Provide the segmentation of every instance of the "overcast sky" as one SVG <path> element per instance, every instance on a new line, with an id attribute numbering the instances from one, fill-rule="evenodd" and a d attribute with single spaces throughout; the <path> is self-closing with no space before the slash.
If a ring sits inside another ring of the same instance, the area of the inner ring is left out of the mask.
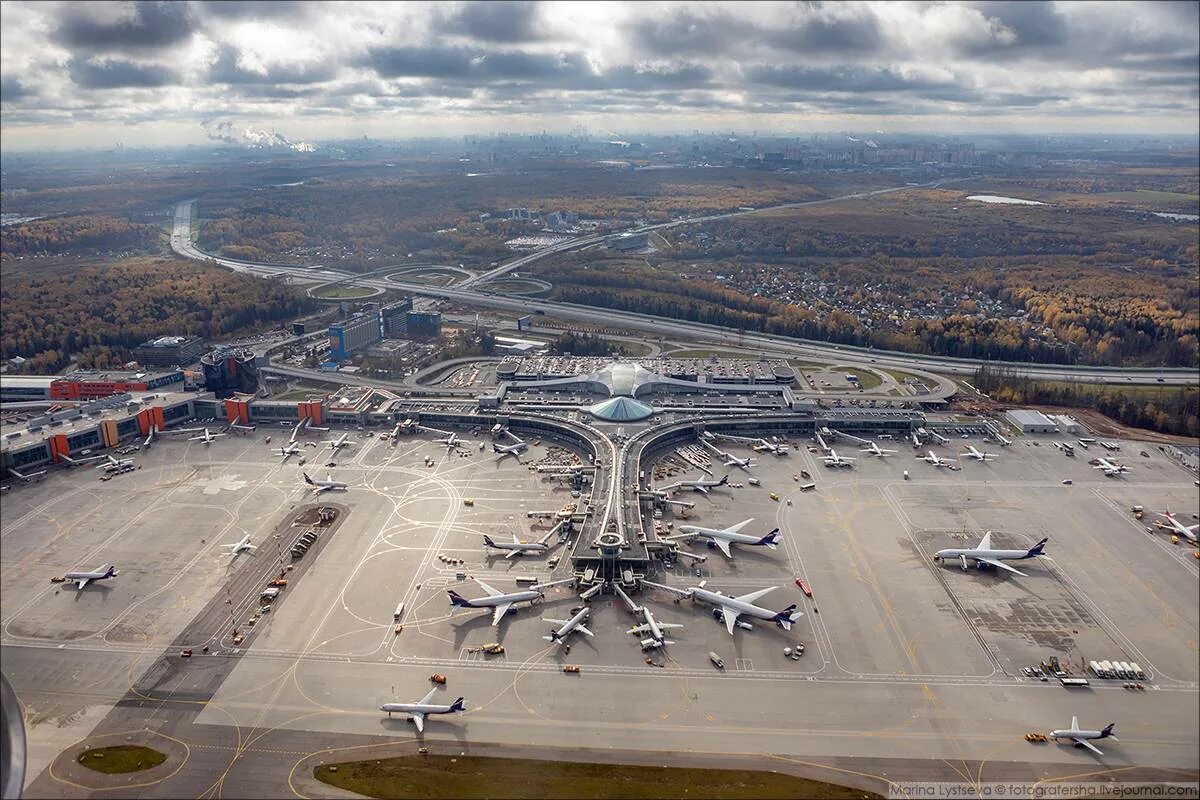
<path id="1" fill-rule="evenodd" d="M 1198 2 L 759 3 L 545 2 L 430 3 L 208 2 L 23 2 L 0 2 L 0 80 L 4 148 L 182 144 L 243 135 L 246 128 L 276 130 L 295 141 L 362 135 L 404 137 L 502 131 L 565 131 L 582 124 L 599 134 L 631 135 L 641 131 L 737 130 L 742 131 L 1137 132 L 1196 133 L 1200 111 Z"/>

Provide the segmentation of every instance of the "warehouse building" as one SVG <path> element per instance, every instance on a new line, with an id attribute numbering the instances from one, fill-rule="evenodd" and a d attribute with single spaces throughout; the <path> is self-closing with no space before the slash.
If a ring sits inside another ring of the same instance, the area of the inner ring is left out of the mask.
<path id="1" fill-rule="evenodd" d="M 183 336 L 162 336 L 143 343 L 134 350 L 136 360 L 142 365 L 165 366 L 179 366 L 193 363 L 199 359 L 204 352 L 204 343 L 199 337 Z"/>
<path id="2" fill-rule="evenodd" d="M 1054 420 L 1041 412 L 1035 410 L 1021 409 L 1013 409 L 1005 412 L 1005 419 L 1024 433 L 1056 433 L 1058 427 Z"/>

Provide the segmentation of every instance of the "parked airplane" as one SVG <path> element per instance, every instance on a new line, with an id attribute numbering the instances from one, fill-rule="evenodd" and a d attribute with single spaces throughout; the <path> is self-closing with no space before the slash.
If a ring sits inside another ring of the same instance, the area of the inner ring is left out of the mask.
<path id="1" fill-rule="evenodd" d="M 929 450 L 925 456 L 918 456 L 916 460 L 921 460 L 936 467 L 944 467 L 953 468 L 953 465 L 957 463 L 955 459 L 945 459 L 938 456 Z"/>
<path id="2" fill-rule="evenodd" d="M 109 579 L 115 577 L 119 574 L 117 569 L 112 564 L 104 564 L 94 571 L 85 571 L 69 572 L 65 573 L 64 578 L 68 581 L 72 581 L 76 583 L 76 588 L 82 590 L 89 582 Z"/>
<path id="3" fill-rule="evenodd" d="M 736 466 L 745 470 L 756 466 L 752 457 L 740 458 L 720 449 L 707 440 L 702 438 L 700 443 L 715 455 L 721 458 L 725 466 Z"/>
<path id="4" fill-rule="evenodd" d="M 967 457 L 979 461 L 987 461 L 997 459 L 998 455 L 977 450 L 973 445 L 968 445 L 967 451 L 963 454 Z"/>
<path id="5" fill-rule="evenodd" d="M 458 448 L 467 448 L 471 447 L 473 443 L 459 439 L 456 433 L 450 432 L 447 436 L 432 440 L 436 443 L 445 445 L 448 451 Z"/>
<path id="6" fill-rule="evenodd" d="M 493 612 L 492 626 L 495 626 L 514 604 L 520 602 L 534 602 L 544 597 L 544 590 L 552 586 L 573 582 L 574 578 L 536 585 L 530 589 L 507 593 L 502 593 L 475 577 L 475 581 L 488 594 L 484 597 L 473 599 L 464 598 L 453 590 L 447 590 L 452 606 L 466 608 L 491 608 Z"/>
<path id="7" fill-rule="evenodd" d="M 1050 731 L 1049 737 L 1058 740 L 1066 739 L 1072 741 L 1076 747 L 1084 747 L 1099 755 L 1103 755 L 1103 752 L 1093 745 L 1090 740 L 1107 739 L 1120 740 L 1112 733 L 1116 723 L 1110 723 L 1101 730 L 1087 730 L 1079 728 L 1078 718 L 1073 715 L 1070 728 Z"/>
<path id="8" fill-rule="evenodd" d="M 23 473 L 11 467 L 9 469 L 10 474 L 15 477 L 26 483 L 36 481 L 41 479 L 47 474 L 47 470 L 40 470 L 28 473 Z"/>
<path id="9" fill-rule="evenodd" d="M 220 545 L 224 548 L 229 548 L 228 554 L 231 562 L 236 559 L 239 553 L 253 551 L 258 548 L 251 544 L 251 536 L 248 534 L 237 542 Z"/>
<path id="10" fill-rule="evenodd" d="M 527 449 L 528 444 L 523 441 L 518 440 L 517 442 L 511 445 L 500 445 L 493 442 L 493 452 L 499 454 L 498 461 L 509 455 L 515 456 L 519 464 L 520 462 L 520 453 Z"/>
<path id="11" fill-rule="evenodd" d="M 107 463 L 103 463 L 97 466 L 96 469 L 102 469 L 107 472 L 111 472 L 119 470 L 133 467 L 135 462 L 132 458 L 117 459 L 106 454 L 99 458 L 105 459 Z"/>
<path id="12" fill-rule="evenodd" d="M 326 480 L 319 479 L 315 480 L 311 479 L 306 473 L 302 473 L 306 483 L 312 487 L 315 493 L 320 493 L 325 491 L 344 490 L 348 490 L 348 484 L 338 481 L 334 481 L 330 474 Z"/>
<path id="13" fill-rule="evenodd" d="M 485 547 L 500 550 L 508 551 L 504 557 L 507 559 L 526 554 L 545 554 L 549 549 L 544 540 L 534 543 L 522 543 L 515 533 L 512 536 L 512 543 L 504 542 L 497 543 L 488 535 L 483 535 Z"/>
<path id="14" fill-rule="evenodd" d="M 343 433 L 335 440 L 327 440 L 325 443 L 329 445 L 330 449 L 336 451 L 341 448 L 349 446 L 351 444 L 348 433 Z"/>
<path id="15" fill-rule="evenodd" d="M 854 458 L 839 456 L 833 448 L 830 448 L 827 455 L 823 459 L 825 467 L 834 468 L 852 468 L 856 459 Z"/>
<path id="16" fill-rule="evenodd" d="M 763 546 L 775 550 L 778 543 L 779 528 L 776 528 L 764 536 L 760 537 L 738 533 L 742 528 L 752 522 L 752 518 L 723 529 L 715 529 L 699 526 L 684 525 L 679 527 L 680 534 L 664 537 L 667 540 L 679 540 L 690 541 L 696 538 L 702 538 L 719 548 L 727 558 L 732 558 L 730 545 L 734 543 L 752 546 Z"/>
<path id="17" fill-rule="evenodd" d="M 949 548 L 938 551 L 934 557 L 935 562 L 950 559 L 959 559 L 963 570 L 968 569 L 968 560 L 974 561 L 980 569 L 990 566 L 1005 570 L 1026 578 L 1025 574 L 1003 563 L 1006 560 L 1022 560 L 1042 556 L 1044 547 L 1049 538 L 1044 538 L 1027 550 L 1005 550 L 991 549 L 991 532 L 987 532 L 975 548 Z"/>
<path id="18" fill-rule="evenodd" d="M 863 448 L 860 452 L 871 454 L 882 458 L 897 452 L 896 450 L 882 449 L 873 441 L 869 441 L 867 447 Z"/>
<path id="19" fill-rule="evenodd" d="M 562 620 L 547 618 L 542 619 L 546 622 L 550 622 L 560 626 L 557 630 L 553 630 L 548 636 L 542 636 L 546 640 L 561 644 L 565 643 L 567 637 L 574 631 L 578 631 L 588 636 L 595 636 L 583 623 L 590 613 L 591 608 L 585 605 L 581 608 L 568 620 Z"/>
<path id="20" fill-rule="evenodd" d="M 379 709 L 388 713 L 389 717 L 394 713 L 405 713 L 409 714 L 419 733 L 424 731 L 425 716 L 455 713 L 461 713 L 466 710 L 463 697 L 459 697 L 451 705 L 429 703 L 437 691 L 435 686 L 426 696 L 416 703 L 383 703 Z"/>
<path id="21" fill-rule="evenodd" d="M 706 581 L 702 581 L 698 586 L 680 589 L 643 580 L 643 584 L 659 588 L 679 595 L 711 604 L 720 609 L 730 635 L 732 635 L 739 616 L 743 615 L 774 622 L 785 630 L 790 630 L 792 624 L 804 614 L 795 610 L 797 605 L 792 604 L 781 611 L 775 612 L 754 605 L 754 601 L 777 587 L 771 587 L 736 597 L 731 597 L 704 588 Z"/>
<path id="22" fill-rule="evenodd" d="M 1200 525 L 1185 526 L 1178 520 L 1173 515 L 1169 510 L 1162 513 L 1156 513 L 1156 515 L 1168 520 L 1169 525 L 1164 525 L 1156 522 L 1157 526 L 1170 530 L 1175 534 L 1180 535 L 1193 542 L 1197 542 L 1200 529 Z"/>
<path id="23" fill-rule="evenodd" d="M 293 443 L 289 442 L 288 446 L 282 446 L 279 448 L 280 454 L 282 458 L 282 462 L 286 462 L 290 456 L 299 454 L 302 452 L 302 448 Z"/>
<path id="24" fill-rule="evenodd" d="M 1122 464 L 1110 460 L 1102 457 L 1097 459 L 1097 464 L 1092 468 L 1102 470 L 1107 477 L 1113 477 L 1130 471 L 1130 468 Z"/>
<path id="25" fill-rule="evenodd" d="M 206 446 L 211 444 L 214 439 L 225 436 L 225 433 L 212 434 L 207 427 L 203 429 L 202 434 L 197 436 L 189 437 L 187 441 L 202 441 Z"/>
<path id="26" fill-rule="evenodd" d="M 725 486 L 728 482 L 729 476 L 727 474 L 719 480 L 710 480 L 699 477 L 695 479 L 678 481 L 665 487 L 661 487 L 658 491 L 669 493 L 675 491 L 682 489 L 689 489 L 700 492 L 705 494 L 709 494 L 710 489 L 720 486 Z"/>
<path id="27" fill-rule="evenodd" d="M 675 623 L 662 623 L 655 619 L 649 609 L 643 606 L 638 609 L 644 615 L 645 623 L 629 629 L 628 633 L 638 635 L 645 633 L 650 635 L 646 638 L 641 640 L 640 644 L 643 650 L 661 648 L 674 642 L 665 637 L 664 631 L 670 629 L 682 629 L 684 625 Z"/>
<path id="28" fill-rule="evenodd" d="M 145 449 L 149 449 L 156 437 L 157 431 L 157 425 L 152 425 L 145 440 L 143 442 L 142 447 Z"/>

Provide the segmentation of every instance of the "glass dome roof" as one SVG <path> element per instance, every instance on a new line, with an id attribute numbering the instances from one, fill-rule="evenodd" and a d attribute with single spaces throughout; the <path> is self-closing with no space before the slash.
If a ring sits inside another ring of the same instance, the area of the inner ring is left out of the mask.
<path id="1" fill-rule="evenodd" d="M 630 422 L 644 419 L 652 415 L 655 411 L 648 405 L 631 397 L 617 396 L 600 402 L 593 405 L 588 409 L 591 414 L 600 419 L 617 422 Z"/>

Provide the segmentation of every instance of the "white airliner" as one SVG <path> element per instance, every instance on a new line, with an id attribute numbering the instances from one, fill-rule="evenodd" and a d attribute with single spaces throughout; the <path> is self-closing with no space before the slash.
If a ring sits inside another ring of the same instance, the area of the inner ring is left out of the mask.
<path id="1" fill-rule="evenodd" d="M 839 456 L 834 449 L 830 448 L 829 453 L 823 458 L 824 466 L 832 468 L 852 468 L 856 460 L 855 458 Z"/>
<path id="2" fill-rule="evenodd" d="M 279 449 L 282 462 L 286 462 L 290 456 L 299 454 L 302 452 L 302 448 L 293 443 L 289 442 L 288 446 L 281 446 Z"/>
<path id="3" fill-rule="evenodd" d="M 341 448 L 349 446 L 351 444 L 348 433 L 344 433 L 334 440 L 327 440 L 325 443 L 329 445 L 330 449 L 336 451 Z"/>
<path id="4" fill-rule="evenodd" d="M 472 443 L 459 439 L 456 433 L 452 432 L 443 438 L 439 438 L 432 440 L 436 443 L 442 444 L 446 446 L 447 450 L 452 450 L 456 448 L 468 448 L 472 446 Z"/>
<path id="5" fill-rule="evenodd" d="M 338 481 L 333 480 L 331 475 L 324 480 L 318 479 L 315 480 L 309 477 L 306 473 L 302 473 L 304 479 L 307 484 L 312 487 L 315 493 L 338 490 L 348 490 L 348 484 Z"/>
<path id="6" fill-rule="evenodd" d="M 189 436 L 188 441 L 203 441 L 206 446 L 211 444 L 214 439 L 225 436 L 225 433 L 212 434 L 207 427 L 202 430 L 201 435 L 190 437 Z"/>
<path id="7" fill-rule="evenodd" d="M 145 440 L 143 442 L 142 447 L 145 449 L 149 449 L 156 437 L 157 433 L 157 425 L 152 425 Z"/>
<path id="8" fill-rule="evenodd" d="M 758 452 L 769 452 L 775 455 L 780 456 L 787 455 L 789 452 L 786 445 L 772 442 L 761 438 L 756 440 L 756 444 L 752 445 L 752 449 Z"/>
<path id="9" fill-rule="evenodd" d="M 455 713 L 461 713 L 465 711 L 464 697 L 459 697 L 450 705 L 429 703 L 438 689 L 435 686 L 426 696 L 416 703 L 384 703 L 378 708 L 382 711 L 387 712 L 390 718 L 392 713 L 405 713 L 409 714 L 419 733 L 424 731 L 425 716 Z"/>
<path id="10" fill-rule="evenodd" d="M 1122 464 L 1112 461 L 1102 457 L 1097 459 L 1097 464 L 1092 468 L 1102 470 L 1107 477 L 1114 477 L 1130 471 L 1130 468 Z"/>
<path id="11" fill-rule="evenodd" d="M 552 623 L 561 626 L 543 638 L 561 645 L 572 632 L 578 631 L 588 636 L 595 636 L 583 623 L 590 613 L 591 608 L 585 605 L 581 608 L 568 620 L 562 620 L 543 617 L 543 621 Z"/>
<path id="12" fill-rule="evenodd" d="M 721 458 L 725 466 L 735 466 L 745 470 L 748 470 L 756 465 L 752 457 L 742 458 L 737 457 L 730 453 L 722 450 L 714 445 L 706 438 L 701 438 L 701 444 L 708 449 L 715 455 Z"/>
<path id="13" fill-rule="evenodd" d="M 897 452 L 896 450 L 882 449 L 873 441 L 869 441 L 867 447 L 863 448 L 860 452 L 869 453 L 878 457 L 882 458 Z"/>
<path id="14" fill-rule="evenodd" d="M 299 421 L 293 428 L 289 440 L 289 445 L 294 444 L 298 434 L 302 429 L 308 420 Z"/>
<path id="15" fill-rule="evenodd" d="M 97 466 L 96 469 L 102 469 L 109 472 L 132 467 L 134 466 L 134 459 L 130 458 L 118 459 L 114 458 L 110 455 L 106 454 L 100 457 L 107 461 Z"/>
<path id="16" fill-rule="evenodd" d="M 628 633 L 638 635 L 645 633 L 650 634 L 647 638 L 640 640 L 642 651 L 660 648 L 675 642 L 665 637 L 664 631 L 670 629 L 682 629 L 684 625 L 676 623 L 664 623 L 654 619 L 650 610 L 643 606 L 638 609 L 643 615 L 645 623 L 629 629 Z"/>
<path id="17" fill-rule="evenodd" d="M 475 599 L 464 598 L 453 590 L 447 590 L 452 606 L 464 608 L 491 608 L 493 612 L 491 625 L 495 626 L 514 604 L 520 602 L 533 602 L 544 597 L 544 590 L 552 586 L 573 582 L 574 578 L 536 585 L 531 589 L 508 593 L 502 593 L 475 577 L 475 581 L 488 594 L 484 597 Z"/>
<path id="18" fill-rule="evenodd" d="M 977 450 L 973 445 L 968 445 L 967 451 L 963 454 L 967 457 L 979 461 L 989 461 L 998 458 L 998 455 Z"/>
<path id="19" fill-rule="evenodd" d="M 991 549 L 991 532 L 987 532 L 975 548 L 950 548 L 941 550 L 935 553 L 934 560 L 939 561 L 959 559 L 963 570 L 968 569 L 968 560 L 974 561 L 980 569 L 991 566 L 1025 577 L 1025 574 L 1003 563 L 1006 560 L 1021 560 L 1034 558 L 1044 555 L 1043 550 L 1048 539 L 1044 538 L 1027 550 L 1005 549 L 1007 550 Z"/>
<path id="20" fill-rule="evenodd" d="M 527 449 L 528 444 L 522 441 L 519 441 L 511 445 L 501 445 L 493 443 L 493 452 L 499 455 L 498 461 L 509 455 L 515 456 L 519 464 L 520 462 L 520 453 Z"/>
<path id="21" fill-rule="evenodd" d="M 797 605 L 792 604 L 777 613 L 754 605 L 754 601 L 768 593 L 777 587 L 771 587 L 735 597 L 727 596 L 719 592 L 710 591 L 704 588 L 706 581 L 702 581 L 698 586 L 680 589 L 643 580 L 643 584 L 669 591 L 683 597 L 708 603 L 720 609 L 730 635 L 732 635 L 739 616 L 748 616 L 768 621 L 772 621 L 785 630 L 790 630 L 792 624 L 804 614 L 795 610 Z"/>
<path id="22" fill-rule="evenodd" d="M 1159 527 L 1168 529 L 1174 533 L 1182 536 L 1193 542 L 1197 542 L 1200 529 L 1200 525 L 1185 526 L 1178 520 L 1173 515 L 1169 510 L 1161 513 L 1156 513 L 1156 515 L 1169 521 L 1169 525 L 1165 525 L 1155 522 Z"/>
<path id="23" fill-rule="evenodd" d="M 702 538 L 719 548 L 727 558 L 732 558 L 730 545 L 734 543 L 752 546 L 763 546 L 775 550 L 778 543 L 779 528 L 776 528 L 764 536 L 760 537 L 739 533 L 741 529 L 754 520 L 752 518 L 723 529 L 714 529 L 705 527 L 685 525 L 679 527 L 680 534 L 664 537 L 667 540 L 679 540 L 690 541 L 696 538 Z"/>
<path id="24" fill-rule="evenodd" d="M 678 481 L 667 486 L 662 487 L 657 491 L 668 493 L 683 489 L 689 489 L 703 493 L 707 495 L 711 489 L 720 486 L 725 486 L 728 482 L 729 476 L 727 474 L 719 480 L 710 480 L 699 477 L 695 479 Z"/>
<path id="25" fill-rule="evenodd" d="M 104 564 L 94 571 L 83 571 L 69 572 L 65 573 L 64 578 L 68 581 L 72 581 L 76 583 L 76 588 L 82 590 L 89 582 L 104 580 L 116 577 L 119 574 L 117 569 L 111 564 Z"/>
<path id="26" fill-rule="evenodd" d="M 957 463 L 955 459 L 945 459 L 938 456 L 930 450 L 925 456 L 918 456 L 916 460 L 921 460 L 936 467 L 946 467 L 950 468 Z"/>
<path id="27" fill-rule="evenodd" d="M 485 547 L 499 550 L 508 551 L 505 556 L 506 560 L 524 554 L 545 554 L 549 549 L 544 540 L 534 543 L 522 543 L 515 533 L 512 536 L 512 542 L 496 542 L 488 535 L 483 535 Z"/>
<path id="28" fill-rule="evenodd" d="M 10 474 L 24 482 L 27 483 L 39 480 L 43 478 L 47 473 L 46 469 L 28 473 L 23 473 L 11 467 L 9 469 Z"/>
<path id="29" fill-rule="evenodd" d="M 1109 739 L 1120 742 L 1118 738 L 1112 733 L 1116 723 L 1110 723 L 1101 730 L 1086 730 L 1079 727 L 1078 718 L 1073 715 L 1070 728 L 1050 731 L 1048 736 L 1056 740 L 1068 739 L 1072 741 L 1076 747 L 1084 747 L 1099 755 L 1103 755 L 1103 752 L 1093 745 L 1090 740 Z"/>
<path id="30" fill-rule="evenodd" d="M 229 548 L 228 554 L 231 562 L 236 559 L 239 554 L 252 551 L 257 550 L 256 546 L 251 544 L 251 536 L 248 534 L 237 542 L 224 544 L 220 547 Z"/>

